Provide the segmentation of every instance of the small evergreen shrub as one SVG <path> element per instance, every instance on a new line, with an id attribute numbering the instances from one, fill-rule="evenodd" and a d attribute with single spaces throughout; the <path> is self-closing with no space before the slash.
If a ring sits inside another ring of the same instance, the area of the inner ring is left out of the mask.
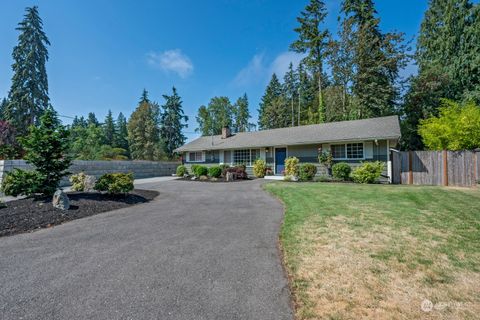
<path id="1" fill-rule="evenodd" d="M 342 163 L 337 163 L 333 165 L 332 169 L 333 175 L 334 178 L 346 181 L 350 179 L 351 169 L 350 165 L 344 162 L 340 162 Z"/>
<path id="2" fill-rule="evenodd" d="M 222 174 L 222 168 L 219 166 L 213 166 L 208 169 L 208 175 L 211 177 L 215 178 L 219 178 Z"/>
<path id="3" fill-rule="evenodd" d="M 124 194 L 129 192 L 134 189 L 133 180 L 134 182 L 133 173 L 108 173 L 101 176 L 98 180 L 95 185 L 95 190 L 99 191 L 103 191 L 112 194 Z"/>
<path id="4" fill-rule="evenodd" d="M 85 181 L 87 176 L 85 173 L 81 172 L 80 173 L 73 175 L 69 179 L 72 184 L 72 185 L 71 189 L 74 191 L 84 191 L 85 185 Z"/>
<path id="5" fill-rule="evenodd" d="M 208 174 L 208 168 L 204 166 L 198 165 L 196 165 L 194 169 L 192 168 L 194 175 L 197 177 L 203 176 L 207 176 Z"/>
<path id="6" fill-rule="evenodd" d="M 298 169 L 299 159 L 295 157 L 288 157 L 285 161 L 285 176 L 297 176 L 298 174 Z"/>
<path id="7" fill-rule="evenodd" d="M 186 175 L 188 175 L 188 171 L 186 167 L 187 166 L 181 165 L 179 166 L 178 166 L 176 170 L 176 174 L 178 177 L 182 177 Z"/>
<path id="8" fill-rule="evenodd" d="M 254 175 L 258 178 L 262 178 L 265 176 L 266 172 L 266 164 L 265 160 L 261 159 L 256 159 L 253 166 L 253 171 Z"/>
<path id="9" fill-rule="evenodd" d="M 37 193 L 41 189 L 41 184 L 44 179 L 38 171 L 14 169 L 5 176 L 2 182 L 2 186 L 1 188 L 3 193 L 8 196 L 31 196 Z"/>
<path id="10" fill-rule="evenodd" d="M 307 163 L 305 164 L 300 165 L 299 170 L 299 180 L 302 181 L 312 181 L 315 176 L 317 172 L 317 168 L 316 166 L 312 164 Z"/>
<path id="11" fill-rule="evenodd" d="M 365 162 L 359 167 L 355 169 L 352 173 L 352 177 L 354 182 L 359 183 L 375 183 L 379 179 L 384 168 L 384 163 L 379 161 L 374 162 Z"/>

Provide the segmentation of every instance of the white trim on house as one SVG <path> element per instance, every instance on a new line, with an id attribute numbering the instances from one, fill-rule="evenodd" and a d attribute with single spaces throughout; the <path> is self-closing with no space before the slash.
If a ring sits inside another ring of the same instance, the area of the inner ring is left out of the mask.
<path id="1" fill-rule="evenodd" d="M 345 149 L 345 157 L 341 158 L 337 158 L 333 157 L 333 160 L 337 161 L 342 160 L 365 160 L 367 159 L 365 155 L 366 155 L 365 145 L 365 141 L 349 141 L 351 142 L 337 143 L 330 143 L 329 145 L 329 149 L 333 156 L 332 147 L 332 146 L 343 145 Z M 347 155 L 347 145 L 349 144 L 362 144 L 362 155 L 364 155 L 360 158 L 349 158 Z"/>
<path id="2" fill-rule="evenodd" d="M 192 152 L 188 152 L 188 162 L 193 162 L 198 163 L 205 162 L 205 151 L 190 151 Z M 195 160 L 191 160 L 191 157 L 190 157 L 192 153 L 196 154 L 195 156 Z M 197 154 L 201 154 L 201 159 L 199 160 L 196 159 Z"/>

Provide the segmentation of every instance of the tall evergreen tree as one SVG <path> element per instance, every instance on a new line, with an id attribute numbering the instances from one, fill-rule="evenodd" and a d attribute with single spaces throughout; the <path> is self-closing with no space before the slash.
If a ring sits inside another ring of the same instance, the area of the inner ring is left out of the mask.
<path id="1" fill-rule="evenodd" d="M 129 145 L 131 157 L 132 159 L 141 160 L 159 160 L 161 157 L 161 148 L 159 126 L 159 107 L 157 103 L 144 101 L 138 104 L 138 106 L 131 116 L 127 124 Z"/>
<path id="2" fill-rule="evenodd" d="M 1 120 L 5 119 L 5 115 L 4 117 L 5 111 L 7 107 L 8 102 L 6 98 L 3 98 L 1 103 L 0 104 L 0 120 Z"/>
<path id="3" fill-rule="evenodd" d="M 243 96 L 238 98 L 234 105 L 234 123 L 235 121 L 234 128 L 234 132 L 243 132 L 250 131 L 253 125 L 249 121 L 251 116 L 249 110 L 249 104 L 246 92 Z"/>
<path id="4" fill-rule="evenodd" d="M 163 98 L 166 100 L 164 105 L 162 105 L 162 110 L 160 118 L 160 136 L 163 142 L 163 147 L 166 154 L 170 157 L 172 157 L 175 149 L 181 146 L 185 143 L 186 137 L 182 134 L 182 129 L 188 127 L 187 123 L 188 118 L 184 113 L 180 96 L 179 96 L 175 87 L 172 87 L 172 95 L 163 95 Z"/>
<path id="5" fill-rule="evenodd" d="M 279 113 L 285 113 L 275 109 L 281 107 L 286 107 L 286 105 L 279 104 L 278 101 L 273 105 L 273 101 L 277 99 L 283 95 L 283 90 L 282 86 L 275 73 L 272 76 L 263 96 L 262 96 L 258 111 L 259 113 L 259 120 L 258 125 L 261 130 L 282 127 L 278 122 L 278 117 L 274 117 L 273 115 Z"/>
<path id="6" fill-rule="evenodd" d="M 402 126 L 402 145 L 404 149 L 416 150 L 423 149 L 423 142 L 417 131 L 419 123 L 423 119 L 438 115 L 438 111 L 443 98 L 455 100 L 473 100 L 480 103 L 480 4 L 475 4 L 467 0 L 431 0 L 421 25 L 415 57 L 419 70 L 418 75 L 411 78 L 409 88 L 405 98 L 402 111 L 404 119 Z"/>
<path id="7" fill-rule="evenodd" d="M 396 110 L 396 106 L 399 96 L 398 78 L 400 69 L 406 65 L 406 47 L 403 42 L 403 33 L 382 33 L 379 26 L 380 21 L 374 6 L 373 0 L 343 0 L 342 9 L 346 20 L 343 24 L 349 24 L 353 31 L 352 35 L 354 43 L 353 54 L 354 75 L 352 92 L 357 106 L 357 118 L 366 118 L 393 114 Z"/>
<path id="8" fill-rule="evenodd" d="M 94 112 L 89 112 L 87 118 L 87 123 L 88 127 L 90 125 L 99 126 L 99 122 Z"/>
<path id="9" fill-rule="evenodd" d="M 48 60 L 48 52 L 47 47 L 50 43 L 43 29 L 43 23 L 38 12 L 38 8 L 35 6 L 26 8 L 26 13 L 16 29 L 21 32 L 18 38 L 18 44 L 14 47 L 12 56 L 14 61 L 12 67 L 13 71 L 12 84 L 8 96 L 8 103 L 5 109 L 5 118 L 16 127 L 17 131 L 20 135 L 24 135 L 30 125 L 37 123 L 39 118 L 49 106 L 48 85 L 47 74 L 45 65 Z"/>
<path id="10" fill-rule="evenodd" d="M 291 126 L 295 126 L 295 107 L 297 103 L 298 99 L 299 79 L 298 75 L 295 70 L 292 62 L 290 62 L 288 70 L 285 75 L 284 78 L 283 90 L 285 95 L 285 99 L 289 102 L 290 106 L 291 123 L 290 124 Z"/>
<path id="11" fill-rule="evenodd" d="M 150 101 L 148 97 L 148 91 L 145 89 L 144 88 L 140 99 L 139 104 L 144 103 L 149 103 Z"/>
<path id="12" fill-rule="evenodd" d="M 340 26 L 338 34 L 338 40 L 330 40 L 330 49 L 329 62 L 331 69 L 333 84 L 336 88 L 331 90 L 335 98 L 331 99 L 330 105 L 326 108 L 331 110 L 326 113 L 333 112 L 336 116 L 330 116 L 330 121 L 341 120 L 354 119 L 355 116 L 351 109 L 350 97 L 351 93 L 351 85 L 354 77 L 353 62 L 355 44 L 353 40 L 352 27 L 352 20 L 344 19 Z M 339 90 L 342 93 L 338 96 Z"/>
<path id="13" fill-rule="evenodd" d="M 292 43 L 291 48 L 296 52 L 308 54 L 304 60 L 306 66 L 310 68 L 314 77 L 318 83 L 318 118 L 319 122 L 325 122 L 325 108 L 323 100 L 323 95 L 322 91 L 324 87 L 324 70 L 323 63 L 328 53 L 328 49 L 329 31 L 325 28 L 321 27 L 327 15 L 325 2 L 321 0 L 311 0 L 297 19 L 300 25 L 294 30 L 299 34 L 299 39 Z"/>
<path id="14" fill-rule="evenodd" d="M 129 148 L 128 143 L 128 138 L 127 121 L 124 115 L 120 112 L 115 123 L 115 137 L 113 147 L 117 148 L 121 148 L 128 151 Z"/>
<path id="15" fill-rule="evenodd" d="M 105 121 L 103 125 L 103 129 L 104 143 L 108 145 L 112 146 L 114 145 L 115 135 L 116 135 L 115 128 L 115 124 L 111 110 L 109 110 L 105 119 Z"/>

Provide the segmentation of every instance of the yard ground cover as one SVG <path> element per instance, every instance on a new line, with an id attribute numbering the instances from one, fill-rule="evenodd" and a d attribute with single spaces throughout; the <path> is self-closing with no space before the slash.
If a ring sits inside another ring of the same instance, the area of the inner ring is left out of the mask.
<path id="1" fill-rule="evenodd" d="M 298 319 L 357 319 L 366 318 L 389 319 L 476 319 L 480 313 L 480 190 L 430 187 L 343 184 L 325 183 L 276 183 L 266 184 L 266 189 L 277 196 L 285 203 L 286 211 L 280 238 L 296 304 L 296 315 Z"/>

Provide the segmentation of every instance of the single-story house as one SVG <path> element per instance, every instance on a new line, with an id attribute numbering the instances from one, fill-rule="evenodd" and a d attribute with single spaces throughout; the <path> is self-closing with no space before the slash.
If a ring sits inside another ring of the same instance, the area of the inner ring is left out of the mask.
<path id="1" fill-rule="evenodd" d="M 395 148 L 401 136 L 398 116 L 389 116 L 376 118 L 291 127 L 249 132 L 231 133 L 228 128 L 224 128 L 221 135 L 203 136 L 192 141 L 177 149 L 176 152 L 182 154 L 184 163 L 188 168 L 193 164 L 200 164 L 208 166 L 223 164 L 245 164 L 250 173 L 255 160 L 259 158 L 264 159 L 277 176 L 284 170 L 284 162 L 287 157 L 294 156 L 300 159 L 300 163 L 315 163 L 319 169 L 319 174 L 325 173 L 325 168 L 318 163 L 318 157 L 321 152 L 328 151 L 332 153 L 335 162 L 346 162 L 354 166 L 359 164 L 363 161 L 378 161 L 390 162 L 390 148 Z M 391 176 L 388 171 L 387 176 Z"/>

